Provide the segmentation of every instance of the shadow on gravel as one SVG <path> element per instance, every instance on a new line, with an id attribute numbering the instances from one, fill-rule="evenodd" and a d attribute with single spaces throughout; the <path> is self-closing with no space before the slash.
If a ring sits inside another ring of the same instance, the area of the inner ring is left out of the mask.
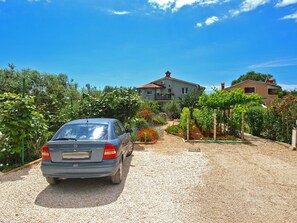
<path id="1" fill-rule="evenodd" d="M 58 184 L 54 185 L 48 185 L 43 191 L 39 193 L 35 200 L 35 204 L 39 206 L 50 208 L 79 208 L 94 207 L 106 205 L 115 202 L 118 198 L 122 192 L 124 188 L 126 179 L 130 168 L 133 155 L 129 157 L 127 157 L 123 165 L 123 179 L 120 185 L 113 185 L 111 182 L 110 177 L 99 178 L 85 179 L 71 179 L 61 180 Z"/>
<path id="2" fill-rule="evenodd" d="M 21 170 L 15 171 L 17 172 L 12 172 L 5 174 L 5 173 L 0 175 L 0 182 L 13 181 L 15 181 L 22 180 L 24 176 L 28 175 L 31 168 L 32 167 L 28 167 L 26 168 L 25 168 Z"/>

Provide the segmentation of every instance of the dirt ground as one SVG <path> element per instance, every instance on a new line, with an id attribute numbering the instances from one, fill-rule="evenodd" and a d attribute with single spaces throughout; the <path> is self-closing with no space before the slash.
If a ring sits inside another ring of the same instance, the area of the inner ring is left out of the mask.
<path id="1" fill-rule="evenodd" d="M 163 153 L 174 153 L 181 149 L 185 150 L 190 149 L 200 151 L 205 155 L 208 162 L 209 171 L 202 178 L 203 183 L 192 189 L 191 193 L 192 199 L 195 204 L 191 214 L 193 218 L 200 222 L 291 222 L 297 222 L 297 152 L 290 149 L 288 145 L 275 142 L 248 135 L 245 137 L 251 144 L 235 144 L 237 145 L 210 143 L 196 144 L 184 143 L 179 138 L 165 134 L 163 140 L 152 146 L 144 146 L 149 149 Z"/>

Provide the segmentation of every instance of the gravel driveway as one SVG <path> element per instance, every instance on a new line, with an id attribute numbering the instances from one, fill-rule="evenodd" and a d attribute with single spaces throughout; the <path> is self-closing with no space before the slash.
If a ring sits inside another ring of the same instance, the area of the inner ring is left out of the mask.
<path id="1" fill-rule="evenodd" d="M 251 138 L 251 144 L 245 145 L 199 144 L 192 145 L 184 142 L 179 138 L 165 134 L 157 144 L 149 145 L 137 145 L 133 156 L 128 158 L 124 165 L 124 181 L 119 185 L 111 185 L 109 178 L 77 180 L 65 180 L 54 186 L 49 186 L 41 174 L 39 164 L 10 174 L 0 176 L 0 222 L 164 222 L 286 222 L 296 222 L 297 216 L 297 152 L 279 144 L 256 138 Z"/>
<path id="2" fill-rule="evenodd" d="M 152 151 L 148 148 L 143 151 L 135 151 L 133 156 L 126 159 L 124 166 L 124 181 L 119 185 L 111 185 L 109 178 L 77 180 L 73 179 L 65 180 L 54 186 L 49 186 L 41 174 L 40 165 L 36 165 L 1 177 L 0 192 L 1 190 L 0 201 L 1 213 L 0 222 L 114 222 L 188 222 L 192 221 L 187 212 L 195 206 L 191 199 L 191 188 L 193 188 L 201 183 L 201 175 L 207 170 L 207 162 L 203 154 L 199 153 L 183 151 L 173 154 L 164 154 Z"/>

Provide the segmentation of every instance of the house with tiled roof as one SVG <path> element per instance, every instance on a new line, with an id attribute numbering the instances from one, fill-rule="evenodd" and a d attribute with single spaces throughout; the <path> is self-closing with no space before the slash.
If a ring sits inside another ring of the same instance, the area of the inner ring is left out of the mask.
<path id="1" fill-rule="evenodd" d="M 257 94 L 261 96 L 264 102 L 265 106 L 270 106 L 273 100 L 277 99 L 278 97 L 278 90 L 281 88 L 274 82 L 276 81 L 272 78 L 266 78 L 265 82 L 262 81 L 246 80 L 239 83 L 233 85 L 229 87 L 225 88 L 225 84 L 223 81 L 221 88 L 227 90 L 229 90 L 237 88 L 243 89 L 244 93 L 247 94 L 253 94 L 253 93 Z"/>
<path id="2" fill-rule="evenodd" d="M 175 98 L 178 98 L 189 93 L 193 90 L 197 88 L 204 90 L 205 88 L 199 85 L 200 84 L 193 83 L 178 79 L 172 77 L 170 71 L 165 72 L 165 77 L 159 79 L 151 82 L 147 84 L 137 87 L 137 89 L 142 98 L 152 100 L 158 101 L 161 105 Z"/>

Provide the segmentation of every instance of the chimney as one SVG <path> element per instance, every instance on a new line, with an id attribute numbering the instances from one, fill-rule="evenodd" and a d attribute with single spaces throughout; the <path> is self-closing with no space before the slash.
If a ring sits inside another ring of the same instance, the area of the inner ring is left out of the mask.
<path id="1" fill-rule="evenodd" d="M 171 76 L 170 77 L 171 73 L 172 72 L 168 71 L 164 74 L 166 74 L 166 77 L 170 78 Z"/>
<path id="2" fill-rule="evenodd" d="M 225 88 L 225 82 L 222 82 L 221 85 L 221 90 L 224 90 Z"/>

